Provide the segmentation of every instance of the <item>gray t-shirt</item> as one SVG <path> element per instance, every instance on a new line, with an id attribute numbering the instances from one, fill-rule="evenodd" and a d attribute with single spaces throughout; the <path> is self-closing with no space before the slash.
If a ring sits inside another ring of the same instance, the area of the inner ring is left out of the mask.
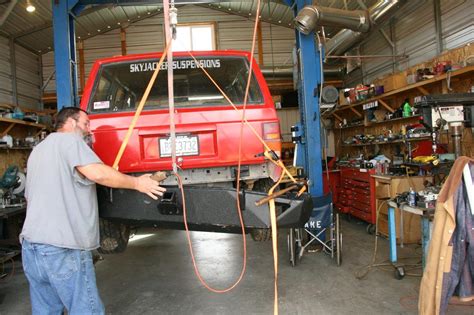
<path id="1" fill-rule="evenodd" d="M 51 134 L 34 148 L 28 160 L 27 167 L 27 175 L 25 195 L 27 199 L 27 209 L 26 218 L 20 238 L 35 243 L 47 244 L 65 248 L 89 250 L 99 247 L 98 207 L 95 183 L 85 178 L 76 170 L 76 166 L 83 166 L 102 162 L 78 134 L 57 132 Z"/>

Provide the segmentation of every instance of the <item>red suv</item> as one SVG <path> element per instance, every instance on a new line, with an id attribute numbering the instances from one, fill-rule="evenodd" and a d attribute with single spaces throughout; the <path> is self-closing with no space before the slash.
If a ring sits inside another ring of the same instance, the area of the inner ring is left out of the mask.
<path id="1" fill-rule="evenodd" d="M 255 61 L 250 69 L 250 53 L 238 51 L 193 52 L 197 62 L 187 53 L 173 53 L 175 119 L 177 160 L 180 175 L 186 188 L 185 194 L 189 226 L 195 230 L 220 231 L 240 231 L 238 215 L 235 208 L 237 194 L 235 190 L 241 122 L 241 112 L 236 111 L 205 74 L 200 66 L 205 69 L 238 108 L 242 109 L 249 69 L 252 73 L 246 108 L 246 118 L 274 152 L 278 155 L 281 149 L 279 123 L 271 96 L 265 81 Z M 81 102 L 81 108 L 89 112 L 93 137 L 93 148 L 104 163 L 112 165 L 138 105 L 161 55 L 156 53 L 115 57 L 96 61 L 91 71 Z M 125 249 L 128 242 L 130 226 L 153 226 L 183 229 L 181 197 L 175 176 L 169 176 L 162 184 L 168 188 L 162 199 L 156 202 L 144 195 L 133 191 L 98 187 L 99 211 L 101 218 L 101 252 L 119 252 Z M 119 171 L 136 175 L 162 170 L 172 170 L 167 85 L 167 62 L 164 61 L 119 165 Z M 280 169 L 263 156 L 264 147 L 248 127 L 244 125 L 240 178 L 245 189 L 239 193 L 245 223 L 255 240 L 269 239 L 267 206 L 256 208 L 253 202 L 264 194 L 247 193 L 250 190 L 265 192 L 278 177 Z M 301 215 L 302 199 L 284 202 L 285 206 L 279 208 L 280 214 L 286 213 L 282 224 L 301 219 L 292 217 Z"/>

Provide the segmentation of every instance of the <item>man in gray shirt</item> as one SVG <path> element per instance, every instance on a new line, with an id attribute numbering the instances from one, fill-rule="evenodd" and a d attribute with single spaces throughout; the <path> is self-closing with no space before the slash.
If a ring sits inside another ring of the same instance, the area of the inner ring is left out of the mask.
<path id="1" fill-rule="evenodd" d="M 50 134 L 47 138 L 34 148 L 28 160 L 27 167 L 28 174 L 26 184 L 27 211 L 26 218 L 20 237 L 24 270 L 30 284 L 30 291 L 33 314 L 61 314 L 65 307 L 70 314 L 104 314 L 104 307 L 99 296 L 96 284 L 95 274 L 90 251 L 99 247 L 99 218 L 95 183 L 114 188 L 134 189 L 146 194 L 155 200 L 166 190 L 150 178 L 151 174 L 135 177 L 123 174 L 104 164 L 84 141 L 84 137 L 90 134 L 89 118 L 86 112 L 76 107 L 63 108 L 58 114 L 56 126 L 57 132 Z"/>

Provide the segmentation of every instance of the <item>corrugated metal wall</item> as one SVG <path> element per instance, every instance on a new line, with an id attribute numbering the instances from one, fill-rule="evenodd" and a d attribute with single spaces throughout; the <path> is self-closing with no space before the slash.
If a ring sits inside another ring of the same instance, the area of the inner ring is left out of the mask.
<path id="1" fill-rule="evenodd" d="M 349 87 L 361 82 L 368 84 L 374 79 L 388 73 L 401 71 L 435 57 L 437 52 L 435 28 L 434 7 L 432 0 L 423 1 L 408 1 L 394 16 L 392 29 L 394 33 L 392 38 L 396 48 L 395 54 L 407 54 L 409 58 L 394 65 L 392 59 L 370 59 L 364 61 L 361 69 L 350 74 L 349 78 L 346 82 Z M 474 42 L 474 2 L 470 0 L 441 0 L 441 15 L 442 37 L 444 50 L 448 50 Z M 392 49 L 380 32 L 374 32 L 369 38 L 365 39 L 360 49 L 362 55 L 392 55 Z M 389 23 L 381 29 L 390 37 L 391 29 Z"/>
<path id="2" fill-rule="evenodd" d="M 15 52 L 15 61 L 16 77 L 17 101 L 20 106 L 26 108 L 39 109 L 41 96 L 40 87 L 41 83 L 39 63 L 39 56 L 18 45 L 15 44 L 14 50 Z M 13 93 L 11 66 L 12 59 L 10 53 L 10 39 L 0 36 L 0 65 L 0 103 L 14 104 Z"/>
<path id="3" fill-rule="evenodd" d="M 224 49 L 251 50 L 254 21 L 238 16 L 229 14 L 195 5 L 187 5 L 179 8 L 178 19 L 181 24 L 197 22 L 204 23 L 215 23 L 217 49 Z M 132 24 L 125 29 L 126 35 L 127 53 L 132 54 L 159 51 L 164 49 L 164 32 L 162 15 L 159 14 Z M 278 66 L 292 64 L 291 54 L 294 43 L 294 30 L 279 26 L 262 23 L 263 53 L 265 67 L 274 64 Z M 100 58 L 121 54 L 120 30 L 114 30 L 91 38 L 84 41 L 85 71 L 87 78 L 94 61 Z M 43 65 L 44 81 L 54 70 L 54 51 L 43 55 Z M 55 93 L 55 81 L 51 80 L 46 89 L 45 93 Z M 256 46 L 255 53 L 257 58 L 258 49 Z"/>
<path id="4" fill-rule="evenodd" d="M 41 105 L 40 101 L 42 96 L 41 91 L 41 77 L 39 65 L 40 57 L 26 49 L 18 45 L 15 45 L 15 63 L 17 79 L 17 84 L 18 104 L 23 107 L 34 109 L 40 109 Z"/>
<path id="5" fill-rule="evenodd" d="M 291 126 L 295 125 L 299 120 L 299 112 L 298 108 L 286 108 L 278 110 L 277 109 L 277 113 L 280 123 L 280 128 L 283 141 L 291 142 Z"/>
<path id="6" fill-rule="evenodd" d="M 5 103 L 10 104 L 13 102 L 12 93 L 11 67 L 10 60 L 10 51 L 9 40 L 1 35 L 0 37 L 0 51 L 3 53 L 0 53 L 0 103 Z"/>

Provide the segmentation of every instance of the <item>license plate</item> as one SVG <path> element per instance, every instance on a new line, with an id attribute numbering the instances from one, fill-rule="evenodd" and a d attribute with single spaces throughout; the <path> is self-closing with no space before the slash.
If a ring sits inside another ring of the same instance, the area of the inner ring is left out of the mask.
<path id="1" fill-rule="evenodd" d="M 176 156 L 186 156 L 199 155 L 199 151 L 198 138 L 197 136 L 176 136 Z M 160 153 L 160 157 L 171 157 L 171 138 L 160 138 L 159 141 Z"/>

